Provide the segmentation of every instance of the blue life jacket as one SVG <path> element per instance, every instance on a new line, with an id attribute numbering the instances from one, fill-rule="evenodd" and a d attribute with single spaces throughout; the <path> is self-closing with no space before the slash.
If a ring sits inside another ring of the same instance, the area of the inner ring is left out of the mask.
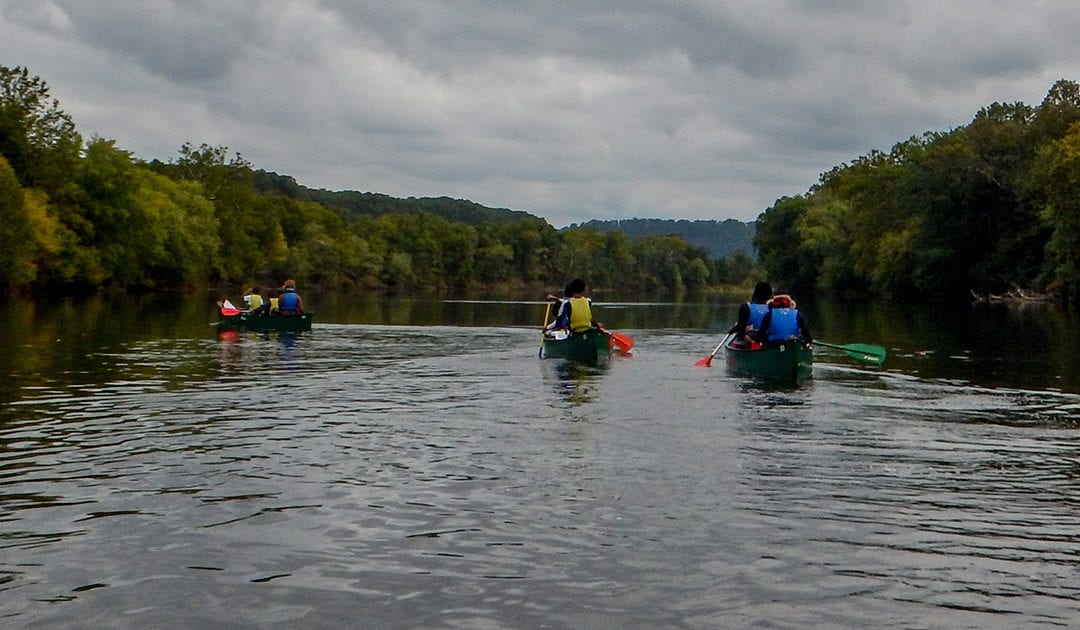
<path id="1" fill-rule="evenodd" d="M 773 308 L 771 311 L 771 319 L 768 331 L 768 342 L 773 343 L 780 342 L 799 335 L 798 319 L 798 310 L 794 308 Z"/>
<path id="2" fill-rule="evenodd" d="M 759 330 L 764 316 L 769 312 L 769 308 L 768 304 L 748 303 L 749 310 L 750 314 L 748 324 L 755 330 Z"/>
<path id="3" fill-rule="evenodd" d="M 297 293 L 291 289 L 286 289 L 284 293 L 282 293 L 279 299 L 279 311 L 296 311 L 299 307 L 299 301 Z"/>

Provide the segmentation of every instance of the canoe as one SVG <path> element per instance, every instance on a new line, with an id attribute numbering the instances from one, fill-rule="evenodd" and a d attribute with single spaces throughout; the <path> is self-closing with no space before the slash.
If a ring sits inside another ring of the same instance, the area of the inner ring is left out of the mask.
<path id="1" fill-rule="evenodd" d="M 609 358 L 611 351 L 611 338 L 608 332 L 593 328 L 581 333 L 575 334 L 560 338 L 552 338 L 545 335 L 542 343 L 541 358 L 560 358 L 594 365 Z"/>
<path id="2" fill-rule="evenodd" d="M 240 330 L 264 332 L 299 332 L 311 330 L 314 313 L 309 312 L 296 316 L 262 315 L 256 315 L 249 312 L 241 312 L 229 315 L 221 314 L 217 325 L 220 330 Z"/>
<path id="3" fill-rule="evenodd" d="M 794 383 L 812 376 L 812 351 L 799 339 L 791 339 L 781 343 L 763 346 L 759 349 L 733 347 L 729 344 L 725 346 L 727 367 L 732 372 L 765 380 L 789 382 Z"/>

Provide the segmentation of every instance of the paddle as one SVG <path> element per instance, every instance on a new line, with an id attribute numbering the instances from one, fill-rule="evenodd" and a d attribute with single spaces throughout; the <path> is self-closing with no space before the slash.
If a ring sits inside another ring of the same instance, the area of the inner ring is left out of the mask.
<path id="1" fill-rule="evenodd" d="M 221 315 L 229 317 L 239 315 L 243 310 L 236 308 L 227 298 L 226 300 L 217 302 Z"/>
<path id="2" fill-rule="evenodd" d="M 859 343 L 843 345 L 839 345 L 822 342 L 815 339 L 812 344 L 841 350 L 854 359 L 877 365 L 881 365 L 885 361 L 886 355 L 886 349 L 880 346 Z"/>
<path id="3" fill-rule="evenodd" d="M 546 328 L 548 323 L 548 319 L 550 312 L 551 302 L 547 302 L 542 329 L 542 334 L 541 343 L 538 352 L 538 357 L 543 358 L 543 341 Z"/>
<path id="4" fill-rule="evenodd" d="M 629 352 L 633 347 L 635 342 L 633 338 L 619 332 L 609 331 L 602 326 L 598 326 L 599 330 L 609 335 L 611 339 L 620 350 L 624 352 Z"/>
<path id="5" fill-rule="evenodd" d="M 711 361 L 719 350 L 728 343 L 733 334 L 734 333 L 728 333 L 709 355 L 695 362 L 694 366 L 700 366 L 711 367 Z"/>

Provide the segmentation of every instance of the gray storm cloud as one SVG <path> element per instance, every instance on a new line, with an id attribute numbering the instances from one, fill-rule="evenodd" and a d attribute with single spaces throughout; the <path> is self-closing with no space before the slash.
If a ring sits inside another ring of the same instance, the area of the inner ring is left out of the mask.
<path id="1" fill-rule="evenodd" d="M 262 168 L 291 175 L 308 186 L 381 192 L 398 196 L 449 196 L 538 213 L 557 226 L 593 218 L 754 218 L 781 196 L 801 194 L 832 166 L 927 131 L 947 130 L 967 123 L 979 108 L 995 102 L 1039 102 L 1056 79 L 1080 80 L 1080 5 L 1054 2 L 696 2 L 534 2 L 279 0 L 233 2 L 0 0 L 0 64 L 24 66 L 47 82 L 84 135 L 107 136 L 142 159 L 173 159 L 184 142 L 225 145 Z"/>

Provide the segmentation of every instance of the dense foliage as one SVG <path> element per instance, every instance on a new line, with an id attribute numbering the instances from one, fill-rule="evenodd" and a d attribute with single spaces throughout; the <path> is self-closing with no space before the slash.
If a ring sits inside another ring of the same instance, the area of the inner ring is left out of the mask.
<path id="1" fill-rule="evenodd" d="M 477 225 L 487 223 L 504 223 L 524 219 L 538 219 L 527 212 L 498 208 L 489 208 L 470 201 L 445 197 L 400 199 L 383 194 L 369 192 L 316 190 L 300 185 L 293 178 L 259 170 L 255 177 L 256 190 L 263 193 L 275 193 L 298 200 L 311 201 L 343 211 L 347 216 L 396 214 L 422 212 L 431 213 L 453 221 Z"/>
<path id="2" fill-rule="evenodd" d="M 850 295 L 869 294 L 893 297 L 971 297 L 1022 288 L 1080 297 L 1080 86 L 1064 79 L 1053 86 L 1040 106 L 995 103 L 979 111 L 969 125 L 946 132 L 927 133 L 898 144 L 888 153 L 876 151 L 828 171 L 805 196 L 781 198 L 759 218 L 755 243 L 769 277 L 783 286 L 802 291 L 822 290 Z"/>
<path id="3" fill-rule="evenodd" d="M 561 232 L 529 213 L 486 208 L 467 201 L 447 199 L 398 199 L 370 193 L 316 191 L 302 187 L 290 178 L 256 170 L 238 154 L 230 157 L 225 147 L 184 145 L 173 162 L 142 162 L 110 140 L 95 137 L 85 144 L 39 77 L 30 77 L 25 69 L 0 67 L 0 237 L 8 245 L 0 259 L 0 288 L 82 290 L 103 288 L 152 289 L 274 283 L 292 277 L 303 286 L 394 288 L 436 290 L 542 287 L 557 289 L 574 276 L 585 278 L 594 289 L 673 292 L 748 282 L 756 273 L 754 262 L 746 255 L 717 260 L 677 236 L 636 237 L 584 228 Z"/>
<path id="4" fill-rule="evenodd" d="M 593 220 L 569 226 L 571 228 L 593 228 L 601 232 L 620 232 L 630 236 L 656 235 L 654 236 L 678 235 L 692 245 L 705 248 L 713 258 L 726 258 L 740 252 L 748 256 L 754 254 L 753 239 L 756 229 L 755 222 L 748 223 L 732 219 L 718 220 L 680 220 L 645 218 L 633 218 L 617 220 Z"/>

